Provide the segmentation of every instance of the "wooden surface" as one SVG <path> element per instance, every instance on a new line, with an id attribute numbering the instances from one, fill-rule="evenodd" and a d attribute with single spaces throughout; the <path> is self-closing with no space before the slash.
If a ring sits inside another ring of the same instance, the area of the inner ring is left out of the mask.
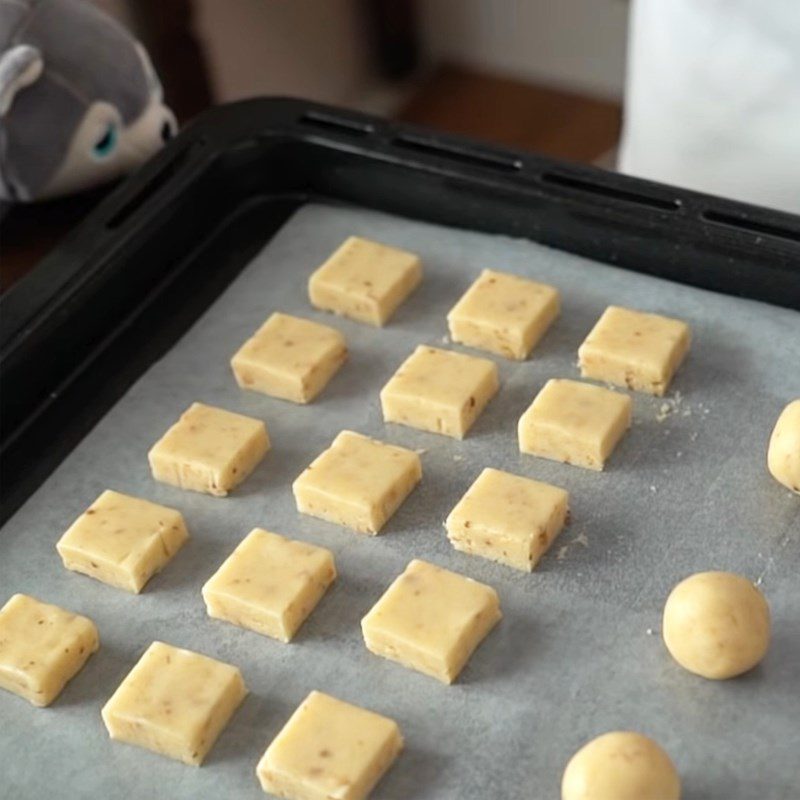
<path id="1" fill-rule="evenodd" d="M 622 115 L 620 104 L 534 85 L 516 80 L 479 74 L 459 67 L 445 66 L 436 71 L 398 116 L 400 120 L 433 128 L 441 131 L 469 136 L 519 149 L 535 151 L 575 161 L 592 162 L 617 145 Z"/>
<path id="2" fill-rule="evenodd" d="M 0 292 L 5 291 L 25 274 L 72 230 L 107 193 L 109 188 L 100 188 L 61 199 L 29 204 L 19 204 L 11 208 L 5 218 L 0 221 Z"/>

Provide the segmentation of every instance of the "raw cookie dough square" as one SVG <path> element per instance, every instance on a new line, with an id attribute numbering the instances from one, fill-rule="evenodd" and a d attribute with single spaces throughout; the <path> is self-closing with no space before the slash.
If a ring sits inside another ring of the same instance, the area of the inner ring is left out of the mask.
<path id="1" fill-rule="evenodd" d="M 579 348 L 578 353 L 582 377 L 587 377 L 659 396 L 664 395 L 675 373 L 689 350 L 691 336 L 689 326 L 680 320 L 609 305 Z"/>
<path id="2" fill-rule="evenodd" d="M 102 717 L 111 738 L 144 748 L 191 765 L 200 765 L 231 717 L 246 695 L 247 691 L 238 668 L 197 653 L 156 641 L 151 644 L 102 709 Z"/>
<path id="3" fill-rule="evenodd" d="M 298 403 L 308 403 L 320 393 L 347 358 L 347 349 L 344 336 L 334 328 L 304 319 L 276 312 L 244 343 L 231 360 L 232 369 L 240 387 Z"/>
<path id="4" fill-rule="evenodd" d="M 521 417 L 518 424 L 519 447 L 522 452 L 599 471 L 603 469 L 604 463 L 631 424 L 632 402 L 629 396 L 612 390 L 577 381 L 562 379 L 550 379 Z"/>
<path id="5" fill-rule="evenodd" d="M 800 398 L 786 405 L 778 419 L 771 435 L 768 450 L 768 469 L 775 479 L 795 493 L 800 494 Z"/>
<path id="6" fill-rule="evenodd" d="M 450 684 L 455 680 L 473 652 L 502 616 L 497 595 L 494 589 L 471 579 L 420 560 L 413 560 L 362 620 L 362 630 L 367 648 L 372 652 Z"/>
<path id="7" fill-rule="evenodd" d="M 58 696 L 68 681 L 78 673 L 88 659 L 99 647 L 98 629 L 90 619 L 22 594 L 14 594 L 0 610 L 0 688 L 13 692 L 36 706 L 47 706 Z"/>
<path id="8" fill-rule="evenodd" d="M 209 616 L 230 622 L 288 643 L 335 579 L 336 573 L 333 556 L 327 549 L 298 541 L 294 541 L 261 529 L 253 529 L 201 589 Z"/>
<path id="9" fill-rule="evenodd" d="M 148 455 L 153 477 L 157 480 L 183 488 L 223 497 L 248 476 L 270 448 L 270 442 L 265 424 L 259 420 L 201 403 L 194 403 L 152 448 Z"/>
<path id="10" fill-rule="evenodd" d="M 66 568 L 87 575 L 110 585 L 138 594 L 150 578 L 167 564 L 188 538 L 188 533 L 181 513 L 173 509 L 107 489 L 94 502 L 72 525 L 63 535 L 56 546 Z"/>
<path id="11" fill-rule="evenodd" d="M 377 326 L 383 326 L 422 280 L 422 267 L 419 257 L 412 253 L 393 247 L 351 235 L 313 274 L 309 281 L 309 299 L 314 307 Z"/>
<path id="12" fill-rule="evenodd" d="M 490 360 L 427 346 L 418 346 L 414 352 L 401 366 L 381 391 L 380 396 L 384 420 L 428 431 L 462 439 L 499 388 L 498 367 Z"/>
<path id="13" fill-rule="evenodd" d="M 342 431 L 327 450 L 320 454 L 292 484 L 298 511 L 364 533 L 377 534 L 421 479 L 422 473 L 420 460 L 417 453 L 398 446 L 390 445 L 350 431 Z"/>
<path id="14" fill-rule="evenodd" d="M 532 571 L 541 557 L 548 549 L 565 524 L 568 513 L 568 493 L 563 489 L 544 483 L 491 468 L 485 468 L 448 516 L 445 525 L 450 541 L 457 550 L 491 559 L 528 572 Z"/>
<path id="15" fill-rule="evenodd" d="M 257 776 L 264 791 L 291 800 L 364 800 L 403 749 L 403 739 L 398 725 L 392 719 L 313 690 L 294 713 L 267 749 L 257 766 Z"/>
<path id="16" fill-rule="evenodd" d="M 477 279 L 447 315 L 450 336 L 453 341 L 513 359 L 524 360 L 559 314 L 560 298 L 558 290 L 551 286 L 509 274 L 486 269 Z"/>

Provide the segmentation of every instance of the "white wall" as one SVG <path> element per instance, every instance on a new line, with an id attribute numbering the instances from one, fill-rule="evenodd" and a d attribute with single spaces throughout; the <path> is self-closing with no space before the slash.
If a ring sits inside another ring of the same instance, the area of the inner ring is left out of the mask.
<path id="1" fill-rule="evenodd" d="M 623 91 L 628 5 L 624 0 L 418 0 L 426 49 L 433 58 L 472 67 L 483 71 L 612 98 L 621 97 Z"/>
<path id="2" fill-rule="evenodd" d="M 334 104 L 352 105 L 378 113 L 390 113 L 402 99 L 405 87 L 384 87 L 374 76 L 363 20 L 362 0 L 194 0 L 196 34 L 205 50 L 214 96 L 219 103 L 262 94 L 296 95 Z M 607 97 L 622 96 L 628 9 L 627 0 L 418 0 L 422 43 L 429 62 L 446 60 L 489 72 Z M 121 0 L 99 0 L 113 5 Z"/>
<path id="3" fill-rule="evenodd" d="M 370 81 L 370 65 L 359 10 L 359 0 L 195 0 L 195 32 L 204 46 L 215 100 L 224 102 L 262 94 L 295 95 L 332 103 L 346 103 L 362 92 Z"/>

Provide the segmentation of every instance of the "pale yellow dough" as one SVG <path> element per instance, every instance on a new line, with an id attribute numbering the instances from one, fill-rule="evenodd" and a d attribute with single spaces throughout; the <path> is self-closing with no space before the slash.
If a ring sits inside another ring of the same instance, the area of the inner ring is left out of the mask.
<path id="1" fill-rule="evenodd" d="M 156 641 L 151 644 L 102 709 L 102 717 L 111 738 L 144 748 L 191 765 L 200 765 L 248 691 L 238 668 L 203 655 Z"/>
<path id="2" fill-rule="evenodd" d="M 163 569 L 189 537 L 182 514 L 173 509 L 107 489 L 94 502 L 72 525 L 63 535 L 56 546 L 65 568 L 82 573 L 108 584 L 138 594 L 152 576 Z"/>
<path id="3" fill-rule="evenodd" d="M 201 589 L 209 616 L 224 620 L 288 643 L 335 579 L 336 573 L 333 556 L 327 549 L 302 542 L 294 541 L 261 529 L 253 529 Z"/>
<path id="4" fill-rule="evenodd" d="M 403 739 L 398 725 L 392 719 L 313 690 L 294 713 L 267 749 L 257 766 L 256 774 L 264 791 L 289 800 L 364 800 L 395 760 L 403 748 Z"/>
<path id="5" fill-rule="evenodd" d="M 582 376 L 610 383 L 659 396 L 664 395 L 675 373 L 689 350 L 691 337 L 689 325 L 679 320 L 609 305 L 579 349 L 578 353 Z"/>
<path id="6" fill-rule="evenodd" d="M 786 405 L 778 419 L 771 436 L 768 451 L 768 470 L 776 480 L 795 493 L 800 494 L 800 398 Z"/>
<path id="7" fill-rule="evenodd" d="M 485 468 L 448 516 L 445 525 L 449 539 L 455 548 L 461 551 L 491 559 L 530 573 L 566 523 L 568 511 L 568 493 L 563 489 L 544 483 L 491 468 Z"/>
<path id="8" fill-rule="evenodd" d="M 320 454 L 292 484 L 298 511 L 347 527 L 362 533 L 377 534 L 421 479 L 422 471 L 418 454 L 404 448 L 384 443 L 351 431 L 342 431 L 327 450 Z"/>
<path id="9" fill-rule="evenodd" d="M 347 358 L 347 349 L 344 335 L 331 327 L 300 318 L 275 312 L 237 352 L 231 360 L 233 372 L 240 387 L 298 403 L 308 403 L 320 393 Z"/>
<path id="10" fill-rule="evenodd" d="M 491 360 L 426 346 L 418 346 L 414 352 L 401 366 L 381 391 L 380 396 L 384 420 L 428 431 L 462 439 L 499 388 L 498 368 Z"/>
<path id="11" fill-rule="evenodd" d="M 502 616 L 498 596 L 493 588 L 466 577 L 415 558 L 361 621 L 366 647 L 372 652 L 449 684 L 455 680 L 474 651 Z"/>
<path id="12" fill-rule="evenodd" d="M 522 452 L 595 470 L 602 470 L 607 459 L 631 424 L 632 402 L 630 397 L 618 392 L 583 382 L 563 379 L 550 379 L 518 421 L 519 448 Z"/>
<path id="13" fill-rule="evenodd" d="M 68 681 L 76 675 L 99 646 L 98 630 L 90 619 L 22 594 L 14 594 L 0 610 L 0 688 L 16 694 L 38 707 L 48 706 L 59 695 Z"/>
<path id="14" fill-rule="evenodd" d="M 509 274 L 486 269 L 477 279 L 447 315 L 450 336 L 453 341 L 513 359 L 522 360 L 526 358 L 559 314 L 560 298 L 558 290 L 551 286 Z"/>
<path id="15" fill-rule="evenodd" d="M 663 613 L 663 637 L 667 648 L 675 660 L 688 671 L 709 679 L 727 679 L 743 674 L 757 665 L 764 657 L 769 647 L 771 626 L 769 606 L 761 591 L 745 577 L 727 572 L 705 572 L 695 574 L 678 583 L 668 597 Z"/>
<path id="16" fill-rule="evenodd" d="M 148 455 L 153 477 L 157 480 L 182 488 L 224 497 L 249 475 L 270 448 L 270 441 L 265 424 L 260 420 L 201 403 L 194 403 L 151 449 Z"/>
<path id="17" fill-rule="evenodd" d="M 623 731 L 605 733 L 591 741 L 579 750 L 568 763 L 562 778 L 562 800 L 680 800 L 681 784 L 678 772 L 666 752 L 653 740 L 639 733 Z"/>
<path id="18" fill-rule="evenodd" d="M 309 299 L 315 307 L 376 326 L 383 326 L 422 280 L 422 267 L 419 257 L 412 253 L 393 247 L 358 237 L 351 236 L 313 273 L 309 281 Z"/>

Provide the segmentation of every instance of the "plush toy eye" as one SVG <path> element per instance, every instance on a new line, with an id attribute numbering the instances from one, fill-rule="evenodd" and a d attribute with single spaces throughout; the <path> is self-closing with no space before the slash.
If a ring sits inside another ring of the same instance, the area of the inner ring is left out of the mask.
<path id="1" fill-rule="evenodd" d="M 95 144 L 93 148 L 93 155 L 98 158 L 106 158 L 115 150 L 117 143 L 118 135 L 117 126 L 113 123 L 109 123 L 100 139 Z"/>

